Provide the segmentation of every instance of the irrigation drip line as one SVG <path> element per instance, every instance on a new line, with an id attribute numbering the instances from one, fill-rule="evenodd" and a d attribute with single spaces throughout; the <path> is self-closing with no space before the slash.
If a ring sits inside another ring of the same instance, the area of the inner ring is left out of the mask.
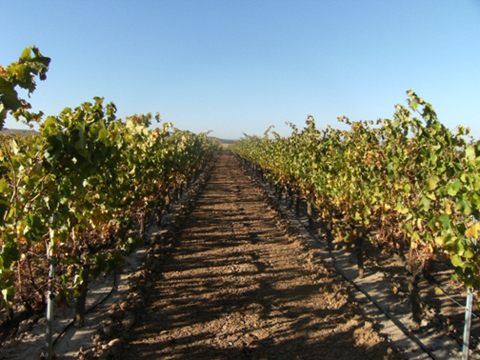
<path id="1" fill-rule="evenodd" d="M 205 170 L 207 166 L 211 167 L 213 163 L 210 163 L 205 165 L 201 173 L 197 176 L 195 180 L 190 183 L 187 187 L 186 192 L 182 195 L 183 201 L 181 198 L 175 203 L 181 205 L 179 204 L 185 203 L 185 199 L 188 199 L 189 196 L 191 196 L 191 190 L 194 189 L 198 190 L 205 182 L 205 174 L 207 173 Z M 106 301 L 114 292 L 118 290 L 118 286 L 117 271 L 113 269 L 113 282 L 112 287 L 108 294 L 106 295 L 100 300 L 85 311 L 85 315 L 91 312 Z M 57 336 L 52 343 L 53 348 L 59 340 L 63 337 L 70 328 L 74 325 L 75 321 L 71 320 L 65 327 Z M 195 192 L 192 193 L 195 194 Z"/>
<path id="2" fill-rule="evenodd" d="M 113 270 L 113 284 L 111 289 L 107 295 L 100 300 L 85 311 L 85 314 L 87 314 L 94 310 L 99 306 L 105 302 L 117 289 L 118 288 L 117 279 L 117 272 Z M 74 324 L 75 322 L 73 319 L 72 321 L 68 323 L 65 327 L 55 339 L 52 344 L 52 346 L 56 346 L 55 345 L 66 333 Z"/>
<path id="3" fill-rule="evenodd" d="M 332 265 L 337 273 L 339 274 L 347 281 L 357 290 L 359 291 L 389 319 L 398 328 L 408 337 L 418 345 L 430 358 L 434 360 L 438 360 L 437 358 L 427 346 L 416 336 L 399 320 L 386 309 L 365 290 L 364 290 L 354 281 L 348 278 L 342 270 L 337 266 L 337 262 L 335 256 L 331 250 L 329 246 L 326 246 L 320 242 L 314 234 L 306 228 L 305 228 L 312 237 L 316 243 L 326 249 L 330 257 L 331 257 Z M 299 220 L 297 221 L 303 226 L 305 225 Z"/>
<path id="4" fill-rule="evenodd" d="M 327 249 L 332 261 L 332 265 L 339 274 L 347 281 L 357 290 L 359 291 L 389 319 L 393 322 L 395 326 L 401 330 L 405 335 L 413 341 L 433 360 L 437 360 L 437 358 L 427 346 L 416 336 L 399 320 L 386 309 L 366 291 L 359 285 L 354 281 L 348 278 L 341 269 L 337 266 L 337 262 L 335 256 L 327 245 Z M 314 241 L 323 246 L 317 238 L 313 235 Z M 298 222 L 303 225 L 301 221 Z M 309 231 L 310 235 L 312 233 Z"/>
<path id="5" fill-rule="evenodd" d="M 408 337 L 412 340 L 432 359 L 437 360 L 436 356 L 423 344 L 421 340 L 408 330 L 406 326 L 387 310 L 366 291 L 364 290 L 357 284 L 352 280 L 351 280 L 344 274 L 342 270 L 339 269 L 335 266 L 336 271 L 346 280 L 351 284 L 359 291 L 364 295 L 385 315 Z"/>

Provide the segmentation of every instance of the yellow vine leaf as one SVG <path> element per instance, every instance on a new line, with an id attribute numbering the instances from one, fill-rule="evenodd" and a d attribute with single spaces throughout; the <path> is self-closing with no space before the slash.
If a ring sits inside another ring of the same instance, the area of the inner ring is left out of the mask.
<path id="1" fill-rule="evenodd" d="M 446 214 L 451 215 L 453 213 L 451 204 L 448 201 L 445 205 L 445 209 L 444 210 Z"/>
<path id="2" fill-rule="evenodd" d="M 475 240 L 478 239 L 478 233 L 480 229 L 480 223 L 475 223 L 475 224 L 466 230 L 465 235 L 467 237 L 475 239 Z"/>

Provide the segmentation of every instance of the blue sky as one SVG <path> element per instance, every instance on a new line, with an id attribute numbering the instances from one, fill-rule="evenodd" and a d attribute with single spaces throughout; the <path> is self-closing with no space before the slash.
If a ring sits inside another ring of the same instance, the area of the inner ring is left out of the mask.
<path id="1" fill-rule="evenodd" d="M 197 132 L 212 131 L 212 135 L 224 138 L 240 138 L 243 133 L 261 135 L 272 124 L 281 135 L 289 134 L 288 121 L 302 128 L 309 113 L 314 116 L 318 127 L 338 126 L 337 117 L 345 115 L 354 120 L 392 118 L 397 103 L 406 104 L 406 90 L 412 89 L 432 104 L 442 122 L 451 129 L 460 124 L 471 127 L 473 136 L 480 138 L 480 0 L 363 0 L 168 0 L 139 0 L 27 1 L 18 0 L 2 2 L 0 65 L 6 65 L 17 60 L 25 46 L 35 45 L 52 60 L 47 80 L 39 83 L 31 99 L 34 109 L 43 111 L 48 115 L 56 115 L 65 107 L 74 107 L 99 95 L 116 103 L 121 118 L 137 113 L 160 112 L 164 121 L 172 121 L 177 128 Z M 20 127 L 10 120 L 6 127 Z"/>

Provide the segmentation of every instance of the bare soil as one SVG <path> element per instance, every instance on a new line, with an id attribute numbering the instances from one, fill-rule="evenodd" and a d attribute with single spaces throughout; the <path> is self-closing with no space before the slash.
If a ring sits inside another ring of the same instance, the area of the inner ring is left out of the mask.
<path id="1" fill-rule="evenodd" d="M 161 265 L 157 264 L 141 290 L 134 290 L 147 300 L 140 302 L 119 348 L 109 356 L 125 359 L 376 359 L 400 359 L 401 357 L 388 341 L 379 335 L 374 321 L 368 319 L 349 292 L 347 283 L 337 274 L 322 263 L 313 249 L 308 248 L 286 220 L 268 204 L 265 193 L 241 167 L 231 153 L 224 151 L 218 158 L 208 182 L 196 201 L 196 205 L 178 232 L 173 233 L 171 251 L 161 256 Z"/>

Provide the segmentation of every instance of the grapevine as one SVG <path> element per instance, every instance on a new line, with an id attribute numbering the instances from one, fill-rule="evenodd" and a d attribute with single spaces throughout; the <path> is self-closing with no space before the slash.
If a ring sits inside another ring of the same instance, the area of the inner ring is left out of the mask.
<path id="1" fill-rule="evenodd" d="M 146 224 L 156 212 L 161 212 L 172 193 L 192 179 L 218 148 L 218 144 L 208 139 L 205 134 L 198 135 L 172 128 L 171 122 L 160 128 L 148 129 L 154 120 L 160 121 L 160 115 L 134 115 L 123 120 L 116 117 L 115 103 L 104 104 L 103 98 L 97 97 L 73 109 L 67 107 L 57 116 L 43 117 L 42 113 L 31 113 L 29 103 L 18 97 L 14 87 L 19 86 L 33 92 L 35 88 L 34 75 L 44 80 L 50 59 L 42 56 L 36 47 L 25 49 L 18 62 L 0 70 L 0 112 L 2 123 L 9 111 L 18 120 L 28 123 L 38 121 L 38 133 L 31 136 L 0 136 L 0 307 L 11 319 L 20 303 L 30 312 L 44 311 L 47 289 L 58 305 L 65 303 L 72 297 L 77 300 L 76 324 L 82 326 L 86 295 L 91 278 L 122 265 L 124 257 L 142 242 Z M 48 262 L 56 264 L 56 277 L 48 279 Z M 135 230 L 140 230 L 140 235 L 135 237 Z"/>
<path id="2" fill-rule="evenodd" d="M 480 262 L 477 242 L 480 228 L 477 222 L 480 205 L 480 178 L 478 174 L 480 159 L 480 142 L 466 139 L 469 131 L 460 125 L 454 133 L 441 123 L 431 105 L 410 90 L 408 94 L 408 106 L 397 105 L 393 119 L 380 119 L 376 121 L 350 121 L 346 116 L 338 119 L 351 128 L 340 130 L 329 127 L 322 131 L 316 128 L 314 118 L 309 116 L 305 129 L 299 130 L 293 125 L 291 135 L 283 138 L 274 133 L 273 139 L 266 133 L 263 138 L 246 136 L 235 144 L 234 151 L 253 167 L 260 170 L 278 188 L 286 187 L 317 207 L 329 241 L 336 235 L 352 241 L 355 246 L 359 270 L 359 276 L 363 276 L 363 242 L 367 240 L 398 253 L 405 259 L 413 290 L 411 297 L 415 321 L 420 322 L 418 300 L 415 288 L 419 276 L 428 276 L 431 261 L 448 257 L 455 269 L 454 278 L 466 288 L 478 290 L 480 286 Z"/>

